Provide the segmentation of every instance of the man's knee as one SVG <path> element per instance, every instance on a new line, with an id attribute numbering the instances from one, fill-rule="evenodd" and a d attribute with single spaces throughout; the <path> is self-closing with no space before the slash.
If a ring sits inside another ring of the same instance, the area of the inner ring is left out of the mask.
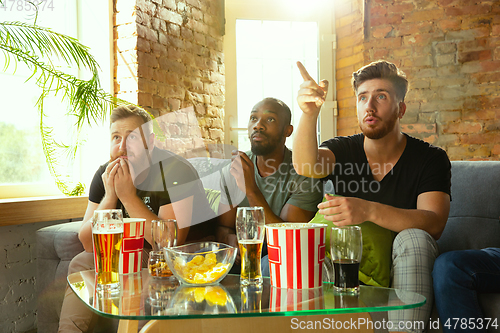
<path id="1" fill-rule="evenodd" d="M 450 251 L 442 254 L 437 258 L 434 264 L 433 274 L 433 278 L 439 281 L 439 280 L 449 282 L 449 279 L 453 279 L 459 276 L 463 276 L 470 268 L 468 264 L 472 258 L 469 258 L 462 253 L 462 251 Z"/>
<path id="2" fill-rule="evenodd" d="M 93 253 L 87 252 L 84 251 L 76 255 L 70 262 L 68 269 L 68 274 L 79 272 L 87 270 L 93 270 L 94 268 L 94 257 Z"/>
<path id="3" fill-rule="evenodd" d="M 456 267 L 455 263 L 454 254 L 453 252 L 447 252 L 442 254 L 436 259 L 434 267 L 434 271 L 438 274 L 446 274 L 451 270 L 452 270 Z"/>
<path id="4" fill-rule="evenodd" d="M 403 254 L 412 255 L 424 255 L 435 258 L 437 257 L 439 253 L 437 244 L 434 238 L 430 234 L 423 230 L 419 229 L 405 229 L 397 234 L 394 240 L 393 245 L 393 259 L 399 255 Z"/>

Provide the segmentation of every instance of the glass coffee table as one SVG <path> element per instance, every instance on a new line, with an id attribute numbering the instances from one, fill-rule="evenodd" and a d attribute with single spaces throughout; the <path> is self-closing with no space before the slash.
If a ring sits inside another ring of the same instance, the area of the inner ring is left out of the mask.
<path id="1" fill-rule="evenodd" d="M 159 320 L 159 332 L 183 332 L 189 329 L 194 332 L 259 332 L 295 332 L 299 329 L 308 329 L 312 325 L 319 325 L 323 330 L 348 331 L 355 327 L 360 332 L 373 332 L 373 323 L 369 314 L 371 312 L 411 309 L 425 304 L 426 300 L 422 295 L 398 289 L 361 286 L 359 295 L 343 295 L 335 292 L 331 283 L 324 283 L 322 288 L 297 290 L 275 288 L 270 285 L 270 278 L 265 278 L 262 287 L 248 286 L 240 286 L 239 275 L 228 275 L 220 284 L 203 287 L 181 284 L 173 277 L 166 279 L 153 278 L 145 268 L 139 273 L 121 276 L 120 292 L 113 294 L 98 293 L 95 289 L 95 274 L 94 270 L 75 273 L 68 275 L 69 285 L 81 301 L 101 316 L 120 320 L 118 333 L 137 332 L 139 320 Z"/>

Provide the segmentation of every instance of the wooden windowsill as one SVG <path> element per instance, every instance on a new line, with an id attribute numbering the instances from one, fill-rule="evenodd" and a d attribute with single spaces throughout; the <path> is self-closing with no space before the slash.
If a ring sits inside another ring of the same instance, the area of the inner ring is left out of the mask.
<path id="1" fill-rule="evenodd" d="M 40 222 L 44 222 L 78 218 L 83 218 L 87 206 L 88 200 L 88 196 L 76 197 L 66 197 L 59 196 L 55 197 L 38 197 L 32 198 L 0 199 L 0 226 L 16 225 Z"/>

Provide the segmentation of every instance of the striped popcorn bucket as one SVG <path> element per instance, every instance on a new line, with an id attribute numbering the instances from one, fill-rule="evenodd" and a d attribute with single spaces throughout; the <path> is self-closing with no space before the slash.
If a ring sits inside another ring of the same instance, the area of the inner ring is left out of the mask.
<path id="1" fill-rule="evenodd" d="M 311 310 L 324 309 L 325 307 L 323 295 L 323 288 L 307 289 L 287 289 L 271 287 L 270 294 L 270 311 L 273 312 L 299 311 L 304 310 Z"/>
<path id="2" fill-rule="evenodd" d="M 120 307 L 122 315 L 132 315 L 137 316 L 144 315 L 144 304 L 141 296 L 142 294 L 143 284 L 141 272 L 132 274 L 124 275 L 120 275 L 121 283 L 121 300 Z"/>
<path id="3" fill-rule="evenodd" d="M 321 224 L 303 223 L 279 223 L 266 225 L 266 230 L 271 281 L 271 285 L 278 288 L 299 289 L 317 288 L 322 286 L 323 262 L 325 258 L 325 247 L 326 225 Z"/>
<path id="4" fill-rule="evenodd" d="M 142 256 L 144 244 L 144 237 L 145 219 L 135 218 L 124 218 L 124 232 L 120 256 L 119 267 L 119 274 L 128 274 L 140 272 L 142 268 Z"/>

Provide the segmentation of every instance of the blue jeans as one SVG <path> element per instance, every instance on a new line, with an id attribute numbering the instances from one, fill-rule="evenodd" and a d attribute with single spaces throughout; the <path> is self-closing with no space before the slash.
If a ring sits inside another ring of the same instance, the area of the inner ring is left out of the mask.
<path id="1" fill-rule="evenodd" d="M 487 332 L 486 328 L 472 328 L 471 321 L 477 325 L 482 321 L 483 313 L 478 300 L 478 293 L 500 293 L 500 248 L 488 248 L 481 250 L 473 250 L 453 251 L 444 253 L 436 259 L 433 272 L 433 281 L 436 305 L 444 332 Z M 461 328 L 462 321 L 453 318 L 465 318 Z M 488 323 L 484 320 L 483 326 Z M 451 326 L 447 327 L 448 322 Z"/>
<path id="2" fill-rule="evenodd" d="M 262 257 L 261 262 L 261 270 L 262 276 L 266 277 L 270 277 L 270 271 L 268 255 L 266 255 Z"/>

